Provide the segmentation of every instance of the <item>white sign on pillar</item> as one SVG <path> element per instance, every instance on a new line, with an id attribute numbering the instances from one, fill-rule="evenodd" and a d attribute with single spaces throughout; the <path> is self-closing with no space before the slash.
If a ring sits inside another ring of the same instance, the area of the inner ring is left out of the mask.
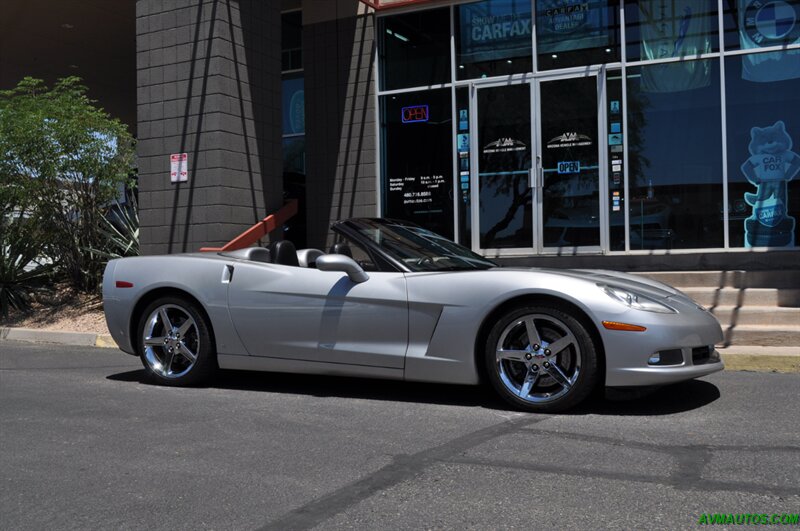
<path id="1" fill-rule="evenodd" d="M 182 182 L 188 181 L 188 153 L 181 153 L 179 154 L 170 154 L 170 166 L 171 168 L 170 173 L 171 183 Z"/>

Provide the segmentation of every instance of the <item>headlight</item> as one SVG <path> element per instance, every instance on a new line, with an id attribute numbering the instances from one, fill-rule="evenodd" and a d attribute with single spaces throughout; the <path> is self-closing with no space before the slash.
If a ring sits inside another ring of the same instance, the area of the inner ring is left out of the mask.
<path id="1" fill-rule="evenodd" d="M 639 310 L 660 313 L 678 313 L 674 309 L 668 306 L 636 292 L 615 286 L 611 286 L 603 284 L 597 284 L 607 295 L 631 308 Z"/>

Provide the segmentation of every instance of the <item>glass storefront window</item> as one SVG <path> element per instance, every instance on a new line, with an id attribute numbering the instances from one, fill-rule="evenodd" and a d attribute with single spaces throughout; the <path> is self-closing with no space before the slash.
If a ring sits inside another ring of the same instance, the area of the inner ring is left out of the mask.
<path id="1" fill-rule="evenodd" d="M 627 53 L 627 61 L 674 58 L 684 58 L 719 51 L 719 35 L 717 11 L 717 0 L 627 0 L 625 6 Z"/>
<path id="2" fill-rule="evenodd" d="M 645 249 L 710 248 L 723 247 L 722 156 L 719 61 L 715 59 L 682 62 L 682 72 L 690 72 L 694 75 L 679 75 L 677 70 L 663 68 L 664 64 L 629 68 L 627 84 L 629 198 L 630 246 L 632 250 Z"/>
<path id="3" fill-rule="evenodd" d="M 479 2 L 455 6 L 456 79 L 466 79 L 486 77 L 532 71 L 531 39 L 532 31 L 531 0 L 484 0 Z"/>
<path id="4" fill-rule="evenodd" d="M 305 132 L 304 80 L 302 75 L 294 77 L 283 76 L 282 85 L 282 131 L 284 135 L 300 134 Z"/>
<path id="5" fill-rule="evenodd" d="M 777 46 L 786 46 L 794 44 L 800 44 L 800 3 L 796 0 L 723 0 L 724 45 L 726 50 L 746 50 Z M 793 58 L 791 54 L 782 59 L 797 68 L 799 58 Z"/>
<path id="6" fill-rule="evenodd" d="M 302 69 L 302 10 L 287 12 L 281 14 L 281 40 L 282 62 L 282 71 L 289 71 Z"/>
<path id="7" fill-rule="evenodd" d="M 797 244 L 796 225 L 800 215 L 800 111 L 800 71 L 796 71 L 794 77 L 776 82 L 760 82 L 748 75 L 752 66 L 770 61 L 781 61 L 786 52 L 769 52 L 725 58 L 726 79 L 729 233 L 731 247 L 783 247 Z"/>
<path id="8" fill-rule="evenodd" d="M 295 182 L 300 177 L 304 177 L 306 173 L 305 160 L 305 135 L 284 137 L 282 142 L 283 164 L 284 177 L 288 174 L 293 174 Z"/>
<path id="9" fill-rule="evenodd" d="M 453 234 L 452 117 L 451 88 L 380 96 L 383 193 L 385 217 L 402 219 L 415 222 L 430 230 L 452 238 Z"/>
<path id="10" fill-rule="evenodd" d="M 381 90 L 389 90 L 450 82 L 450 8 L 440 8 L 405 14 L 378 18 Z"/>
<path id="11" fill-rule="evenodd" d="M 536 8 L 536 22 L 537 62 L 539 70 L 546 70 L 619 61 L 619 12 L 618 3 L 610 0 L 537 0 L 535 4 Z"/>

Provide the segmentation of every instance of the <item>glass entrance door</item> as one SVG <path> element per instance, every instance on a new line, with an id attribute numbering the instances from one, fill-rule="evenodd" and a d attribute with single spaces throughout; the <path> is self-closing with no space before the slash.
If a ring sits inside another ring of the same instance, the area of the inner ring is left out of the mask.
<path id="1" fill-rule="evenodd" d="M 533 218 L 530 168 L 532 159 L 531 120 L 531 87 L 528 82 L 514 84 L 482 85 L 475 88 L 472 99 L 474 115 L 471 144 L 472 158 L 471 189 L 478 191 L 478 201 L 473 201 L 473 219 L 478 220 L 478 231 L 473 231 L 472 248 L 490 254 L 499 254 L 499 250 L 518 249 L 529 253 L 533 243 Z"/>
<path id="2" fill-rule="evenodd" d="M 573 77 L 537 80 L 537 111 L 536 115 L 538 144 L 537 173 L 536 188 L 541 189 L 537 220 L 539 250 L 543 252 L 598 252 L 604 247 L 606 215 L 601 198 L 605 197 L 601 175 L 601 155 L 605 140 L 601 135 L 599 105 L 602 95 L 596 74 Z"/>
<path id="3" fill-rule="evenodd" d="M 478 252 L 491 256 L 515 254 L 599 252 L 607 248 L 607 208 L 602 200 L 608 193 L 606 181 L 602 179 L 607 141 L 602 132 L 606 130 L 601 112 L 604 104 L 602 75 L 595 70 L 587 74 L 545 77 L 532 82 L 475 84 L 471 93 L 470 169 L 471 189 L 477 192 L 477 201 L 472 201 L 472 219 L 477 220 L 478 231 L 472 231 L 472 248 Z"/>

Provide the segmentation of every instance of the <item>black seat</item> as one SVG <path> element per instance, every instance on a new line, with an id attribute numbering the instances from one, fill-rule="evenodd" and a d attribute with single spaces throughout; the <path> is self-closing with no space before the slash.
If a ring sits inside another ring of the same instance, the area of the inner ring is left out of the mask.
<path id="1" fill-rule="evenodd" d="M 352 252 L 350 248 L 346 243 L 342 242 L 338 242 L 331 247 L 330 254 L 339 254 L 347 256 L 351 258 L 353 257 Z"/>
<path id="2" fill-rule="evenodd" d="M 299 263 L 295 247 L 293 243 L 287 240 L 283 240 L 270 243 L 270 252 L 273 263 L 282 265 L 299 267 Z"/>

